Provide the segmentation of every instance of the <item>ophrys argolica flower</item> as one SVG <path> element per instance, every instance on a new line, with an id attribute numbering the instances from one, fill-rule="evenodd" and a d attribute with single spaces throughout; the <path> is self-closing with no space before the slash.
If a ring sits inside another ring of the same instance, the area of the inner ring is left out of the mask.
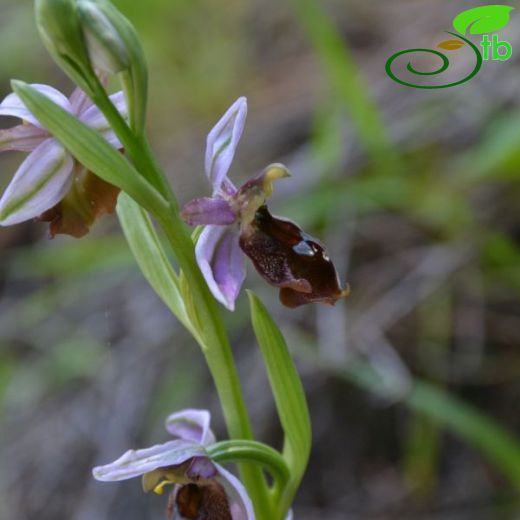
<path id="1" fill-rule="evenodd" d="M 225 520 L 254 520 L 254 514 L 251 502 L 244 487 L 236 477 L 220 465 L 214 462 L 209 457 L 205 448 L 215 442 L 215 437 L 210 427 L 210 413 L 205 410 L 187 409 L 169 416 L 166 421 L 166 429 L 175 439 L 165 443 L 148 448 L 128 451 L 111 464 L 94 468 L 92 473 L 96 479 L 102 481 L 119 481 L 141 476 L 144 491 L 162 494 L 166 485 L 173 485 L 168 504 L 168 518 L 200 520 L 204 519 Z"/>
<path id="2" fill-rule="evenodd" d="M 332 304 L 348 293 L 348 288 L 342 289 L 335 269 L 323 246 L 314 238 L 304 232 L 293 222 L 270 215 L 265 201 L 272 195 L 272 181 L 290 176 L 286 167 L 280 164 L 272 164 L 237 189 L 227 175 L 242 133 L 247 112 L 247 102 L 243 96 L 232 104 L 208 135 L 205 162 L 205 171 L 213 189 L 212 197 L 197 198 L 187 203 L 182 210 L 183 219 L 190 225 L 206 225 L 196 244 L 196 255 L 197 261 L 209 287 L 216 299 L 229 309 L 233 309 L 246 273 L 244 253 L 250 258 L 258 272 L 269 284 L 280 288 L 280 302 L 289 307 L 295 307 L 307 303 L 319 302 Z"/>
<path id="3" fill-rule="evenodd" d="M 16 94 L 11 93 L 0 104 L 0 115 L 20 118 L 24 124 L 0 131 L 0 152 L 12 150 L 30 153 L 18 169 L 0 200 L 0 225 L 5 226 L 36 218 L 50 223 L 51 237 L 58 233 L 65 233 L 78 237 L 85 234 L 97 216 L 113 211 L 119 190 L 88 171 L 70 155 L 66 149 L 51 135 L 45 130 Z M 100 111 L 79 88 L 67 99 L 61 92 L 47 85 L 33 84 L 34 88 L 87 125 L 99 131 L 111 145 L 118 149 L 123 147 Z M 109 97 L 122 115 L 126 116 L 126 105 L 123 92 L 119 92 Z"/>

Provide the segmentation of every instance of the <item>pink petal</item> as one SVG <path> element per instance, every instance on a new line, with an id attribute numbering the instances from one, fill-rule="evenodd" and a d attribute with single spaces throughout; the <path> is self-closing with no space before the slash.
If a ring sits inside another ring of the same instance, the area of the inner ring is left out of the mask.
<path id="1" fill-rule="evenodd" d="M 245 488 L 239 480 L 231 473 L 218 464 L 215 464 L 219 474 L 216 479 L 224 488 L 230 504 L 231 515 L 233 520 L 254 520 L 255 518 L 253 507 Z"/>
<path id="2" fill-rule="evenodd" d="M 0 130 L 0 152 L 7 151 L 14 151 L 31 152 L 49 136 L 48 132 L 31 124 L 22 124 L 8 129 Z"/>
<path id="3" fill-rule="evenodd" d="M 213 188 L 213 195 L 219 193 L 222 189 L 231 194 L 236 192 L 236 188 L 227 177 L 228 172 L 235 153 L 236 148 L 242 134 L 247 113 L 247 101 L 245 97 L 240 97 L 231 106 L 208 134 L 205 161 L 205 166 L 206 174 Z"/>
<path id="4" fill-rule="evenodd" d="M 188 441 L 196 442 L 205 446 L 215 442 L 215 437 L 210 427 L 211 416 L 209 411 L 205 410 L 191 409 L 186 409 L 170 415 L 166 420 L 166 428 L 169 433 L 175 437 Z"/>
<path id="5" fill-rule="evenodd" d="M 228 202 L 221 198 L 215 198 L 203 197 L 194 199 L 186 204 L 181 211 L 181 216 L 186 223 L 191 226 L 196 225 L 206 225 L 210 224 L 219 225 L 228 225 L 234 223 L 238 218 Z"/>
<path id="6" fill-rule="evenodd" d="M 15 94 L 11 92 L 0 104 L 0 115 L 16 117 L 29 122 L 36 126 L 41 128 L 42 126 L 39 122 L 26 107 L 19 97 Z M 67 98 L 62 93 L 50 86 L 41 84 L 31 84 L 30 86 L 46 96 L 54 102 L 69 112 L 72 112 L 70 104 Z"/>
<path id="7" fill-rule="evenodd" d="M 72 92 L 72 93 L 69 99 L 69 102 L 71 106 L 72 113 L 77 116 L 80 117 L 85 110 L 92 104 L 92 102 L 85 92 L 78 87 Z"/>
<path id="8" fill-rule="evenodd" d="M 233 312 L 235 302 L 246 274 L 244 257 L 239 246 L 238 230 L 233 227 L 210 226 L 206 226 L 199 239 L 196 246 L 196 258 L 207 284 L 215 298 L 227 308 Z"/>
<path id="9" fill-rule="evenodd" d="M 208 457 L 203 447 L 195 443 L 182 440 L 174 440 L 166 443 L 153 446 L 148 448 L 136 450 L 130 450 L 124 453 L 120 458 L 109 464 L 93 468 L 93 475 L 96 480 L 103 481 L 117 481 L 124 480 L 140 476 L 156 469 L 181 464 L 190 459 L 196 457 Z"/>
<path id="10" fill-rule="evenodd" d="M 6 226 L 18 223 L 37 217 L 47 210 L 55 205 L 63 198 L 70 188 L 73 180 L 73 159 L 63 146 L 53 139 L 47 139 L 42 143 L 23 161 L 11 182 L 6 189 L 0 201 L 0 225 Z"/>
<path id="11" fill-rule="evenodd" d="M 111 145 L 118 149 L 122 148 L 122 145 L 111 128 L 105 117 L 96 105 L 92 105 L 85 110 L 80 116 L 80 118 L 84 123 L 100 132 Z M 120 91 L 110 96 L 110 98 L 121 115 L 125 118 L 127 117 L 127 108 L 124 93 Z"/>

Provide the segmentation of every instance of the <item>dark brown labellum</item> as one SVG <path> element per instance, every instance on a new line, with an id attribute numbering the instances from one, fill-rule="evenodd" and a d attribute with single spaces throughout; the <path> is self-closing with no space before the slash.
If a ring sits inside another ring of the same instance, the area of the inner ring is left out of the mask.
<path id="1" fill-rule="evenodd" d="M 292 308 L 308 303 L 319 302 L 333 304 L 340 298 L 348 294 L 348 289 L 341 289 L 337 273 L 334 266 L 322 245 L 315 239 L 303 231 L 292 221 L 272 216 L 265 205 L 258 209 L 252 222 L 241 232 L 240 245 L 245 254 L 250 258 L 260 275 L 270 284 L 280 288 L 280 299 L 283 304 Z"/>
<path id="2" fill-rule="evenodd" d="M 229 504 L 224 488 L 216 482 L 212 482 L 204 486 L 198 486 L 194 484 L 183 485 L 178 491 L 176 497 L 176 503 L 177 509 L 181 516 L 190 520 L 232 520 Z"/>

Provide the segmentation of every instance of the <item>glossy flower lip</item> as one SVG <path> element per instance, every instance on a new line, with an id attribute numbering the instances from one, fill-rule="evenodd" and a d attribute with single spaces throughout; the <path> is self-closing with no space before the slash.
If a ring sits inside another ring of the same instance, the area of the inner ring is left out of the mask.
<path id="1" fill-rule="evenodd" d="M 322 245 L 315 239 L 304 233 L 297 225 L 270 215 L 265 203 L 272 193 L 274 181 L 291 175 L 283 164 L 271 164 L 260 174 L 254 176 L 237 189 L 227 175 L 243 130 L 247 113 L 247 100 L 242 96 L 232 104 L 208 135 L 205 159 L 206 176 L 212 187 L 212 196 L 197 198 L 185 204 L 180 215 L 188 225 L 205 225 L 196 245 L 196 258 L 200 269 L 214 297 L 232 312 L 246 274 L 244 254 L 248 256 L 261 276 L 270 284 L 280 288 L 280 301 L 289 307 L 318 302 L 331 304 L 348 294 L 348 288 L 342 290 L 335 268 Z"/>
<path id="2" fill-rule="evenodd" d="M 162 494 L 166 485 L 173 485 L 172 497 L 174 510 L 186 507 L 198 508 L 200 500 L 207 502 L 202 505 L 211 513 L 212 497 L 219 500 L 213 507 L 227 507 L 227 518 L 234 520 L 254 520 L 254 514 L 251 502 L 241 482 L 223 467 L 211 460 L 205 448 L 215 442 L 215 436 L 210 427 L 211 416 L 207 410 L 188 409 L 170 415 L 166 420 L 166 429 L 175 438 L 163 444 L 158 444 L 148 448 L 127 451 L 112 463 L 93 468 L 93 477 L 100 481 L 118 481 L 142 476 L 144 492 L 153 491 L 158 494 Z M 198 490 L 199 496 L 191 497 L 193 490 Z"/>
<path id="3" fill-rule="evenodd" d="M 240 237 L 240 247 L 249 257 L 262 277 L 270 284 L 280 288 L 280 301 L 286 306 L 292 308 L 309 303 L 320 303 L 333 304 L 339 299 L 348 295 L 350 291 L 349 287 L 342 289 L 337 272 L 324 247 L 319 241 L 303 231 L 293 221 L 272 216 L 265 205 L 256 212 L 254 220 L 248 228 Z"/>
<path id="4" fill-rule="evenodd" d="M 0 104 L 0 115 L 15 117 L 22 120 L 23 124 L 0 131 L 0 152 L 13 150 L 30 153 L 18 169 L 0 200 L 0 225 L 5 226 L 16 224 L 38 217 L 52 208 L 64 198 L 72 186 L 76 162 L 64 147 L 43 128 L 37 119 L 28 109 L 16 94 L 10 93 Z M 81 90 L 77 88 L 68 99 L 59 91 L 48 85 L 35 84 L 31 86 L 86 124 L 100 132 L 111 145 L 120 150 L 122 146 L 103 115 Z M 123 92 L 117 92 L 109 97 L 122 115 L 126 118 L 127 110 Z"/>

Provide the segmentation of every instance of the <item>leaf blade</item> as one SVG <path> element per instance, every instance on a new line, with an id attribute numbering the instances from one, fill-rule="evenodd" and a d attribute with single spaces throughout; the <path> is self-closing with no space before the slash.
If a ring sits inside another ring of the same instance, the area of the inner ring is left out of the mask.
<path id="1" fill-rule="evenodd" d="M 283 454 L 291 471 L 291 478 L 280 501 L 282 510 L 289 507 L 305 470 L 311 447 L 311 427 L 308 409 L 302 384 L 286 343 L 278 327 L 263 304 L 253 292 L 248 290 L 252 325 L 263 357 L 278 414 L 284 433 L 284 441 Z"/>
<path id="2" fill-rule="evenodd" d="M 117 206 L 117 213 L 124 233 L 130 248 L 145 278 L 160 298 L 185 327 L 197 338 L 197 333 L 188 317 L 181 293 L 178 278 L 165 252 L 158 235 L 153 226 L 151 219 L 145 211 L 127 195 L 122 193 L 119 198 Z"/>

